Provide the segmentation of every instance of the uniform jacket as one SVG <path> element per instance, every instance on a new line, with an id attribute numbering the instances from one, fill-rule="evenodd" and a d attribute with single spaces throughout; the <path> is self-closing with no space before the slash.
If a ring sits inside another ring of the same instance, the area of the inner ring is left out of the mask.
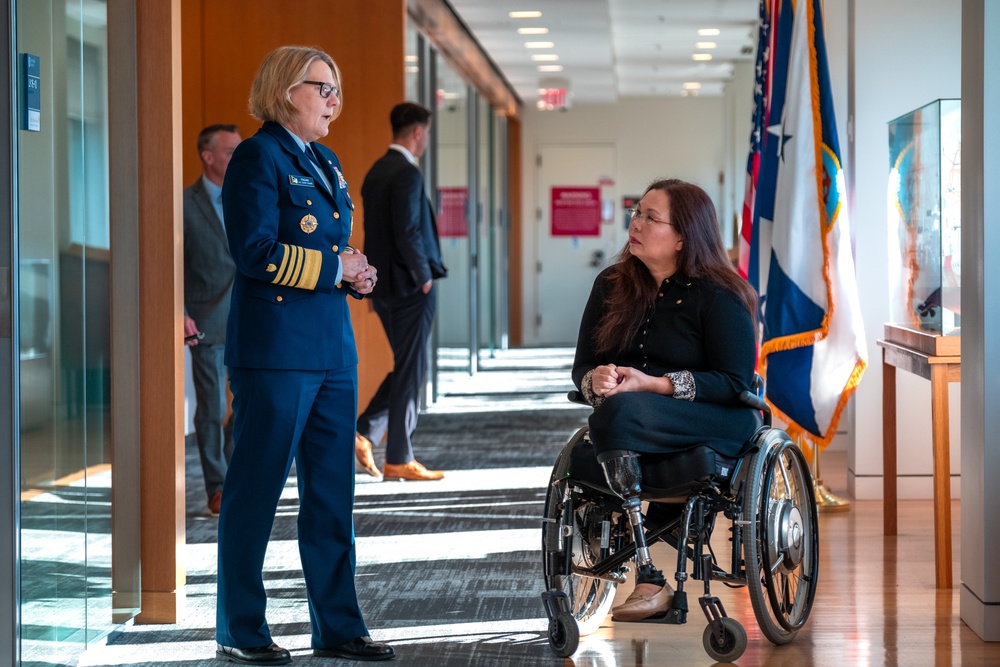
<path id="1" fill-rule="evenodd" d="M 361 191 L 364 205 L 365 253 L 371 265 L 378 269 L 378 282 L 371 296 L 375 298 L 390 296 L 400 298 L 415 294 L 428 280 L 446 277 L 447 270 L 442 261 L 435 216 L 425 192 L 424 181 L 420 170 L 396 149 L 389 149 L 385 155 L 375 162 L 365 177 Z"/>
<path id="2" fill-rule="evenodd" d="M 230 250 L 237 268 L 228 323 L 225 362 L 230 367 L 306 370 L 337 369 L 357 364 L 357 356 L 346 294 L 358 295 L 345 284 L 338 283 L 339 255 L 347 245 L 352 230 L 352 204 L 337 156 L 319 143 L 310 144 L 322 163 L 320 168 L 302 151 L 289 133 L 277 123 L 266 122 L 255 135 L 239 144 L 228 167 L 223 189 L 224 214 Z M 328 191 L 319 176 L 317 169 L 322 168 L 333 189 Z"/>
<path id="3" fill-rule="evenodd" d="M 226 233 L 207 192 L 201 176 L 195 183 L 185 189 L 183 195 L 184 265 L 184 305 L 187 313 L 205 335 L 202 344 L 224 344 L 226 340 L 226 329 L 230 306 L 230 294 L 236 269 L 230 252 Z"/>
<path id="4" fill-rule="evenodd" d="M 669 372 L 689 371 L 694 378 L 696 394 L 694 400 L 722 404 L 739 404 L 738 394 L 750 388 L 755 370 L 756 351 L 753 324 L 749 313 L 736 294 L 703 279 L 691 279 L 676 273 L 661 284 L 653 306 L 637 332 L 630 332 L 630 342 L 624 353 L 600 354 L 594 350 L 593 334 L 605 310 L 606 296 L 610 289 L 607 276 L 610 269 L 606 269 L 596 279 L 582 319 L 573 371 L 574 382 L 579 389 L 584 374 L 600 365 L 611 364 L 632 367 L 652 376 L 662 376 Z"/>

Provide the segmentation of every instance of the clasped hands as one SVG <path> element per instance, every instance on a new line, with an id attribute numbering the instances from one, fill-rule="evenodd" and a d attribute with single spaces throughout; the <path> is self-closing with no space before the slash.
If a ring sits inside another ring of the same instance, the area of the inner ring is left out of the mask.
<path id="1" fill-rule="evenodd" d="M 371 293 L 377 282 L 377 271 L 375 267 L 369 265 L 366 256 L 358 250 L 346 247 L 340 256 L 342 267 L 342 280 L 350 283 L 356 292 L 363 295 Z"/>
<path id="2" fill-rule="evenodd" d="M 609 396 L 620 393 L 643 391 L 667 395 L 672 395 L 674 391 L 673 383 L 669 378 L 651 376 L 637 369 L 631 367 L 610 364 L 599 366 L 595 368 L 591 377 L 591 391 L 598 396 Z"/>

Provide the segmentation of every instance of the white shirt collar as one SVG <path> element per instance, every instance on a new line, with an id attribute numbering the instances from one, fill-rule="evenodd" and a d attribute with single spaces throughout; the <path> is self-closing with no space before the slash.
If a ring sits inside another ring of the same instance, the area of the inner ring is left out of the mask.
<path id="1" fill-rule="evenodd" d="M 397 151 L 403 154 L 410 163 L 417 166 L 417 161 L 410 151 L 405 147 L 395 143 L 391 143 L 389 148 Z"/>

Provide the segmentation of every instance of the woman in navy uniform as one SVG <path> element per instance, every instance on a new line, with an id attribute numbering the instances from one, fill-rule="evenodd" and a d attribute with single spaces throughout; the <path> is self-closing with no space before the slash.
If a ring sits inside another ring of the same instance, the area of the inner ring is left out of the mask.
<path id="1" fill-rule="evenodd" d="M 357 355 L 346 297 L 370 294 L 378 277 L 363 255 L 349 247 L 353 207 L 337 156 L 318 142 L 342 108 L 341 77 L 330 55 L 312 48 L 285 46 L 265 57 L 250 92 L 250 111 L 264 126 L 234 152 L 223 186 L 223 204 L 230 250 L 237 268 L 228 323 L 226 358 L 233 398 L 235 448 L 224 485 L 218 536 L 217 657 L 237 663 L 268 665 L 291 663 L 290 653 L 273 642 L 265 616 L 266 598 L 261 571 L 277 505 L 293 459 L 296 465 L 299 498 L 298 539 L 312 629 L 314 656 L 367 660 L 391 659 L 393 648 L 370 640 L 358 603 L 354 582 L 355 554 L 353 522 L 354 438 L 357 409 Z"/>

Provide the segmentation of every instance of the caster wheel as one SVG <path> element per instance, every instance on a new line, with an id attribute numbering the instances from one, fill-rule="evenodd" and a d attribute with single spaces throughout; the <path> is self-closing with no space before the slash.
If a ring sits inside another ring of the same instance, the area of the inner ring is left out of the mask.
<path id="1" fill-rule="evenodd" d="M 550 620 L 548 630 L 548 637 L 551 648 L 556 655 L 563 658 L 570 657 L 578 648 L 580 635 L 578 626 L 573 615 L 567 612 L 560 612 L 556 617 Z M 744 649 L 746 645 L 745 634 L 744 635 Z"/>
<path id="2" fill-rule="evenodd" d="M 727 617 L 722 619 L 723 627 L 723 640 L 720 645 L 717 640 L 711 624 L 707 625 L 703 635 L 703 645 L 709 656 L 719 662 L 727 663 L 736 661 L 744 652 L 747 647 L 747 635 L 745 630 L 739 622 L 732 618 Z"/>

